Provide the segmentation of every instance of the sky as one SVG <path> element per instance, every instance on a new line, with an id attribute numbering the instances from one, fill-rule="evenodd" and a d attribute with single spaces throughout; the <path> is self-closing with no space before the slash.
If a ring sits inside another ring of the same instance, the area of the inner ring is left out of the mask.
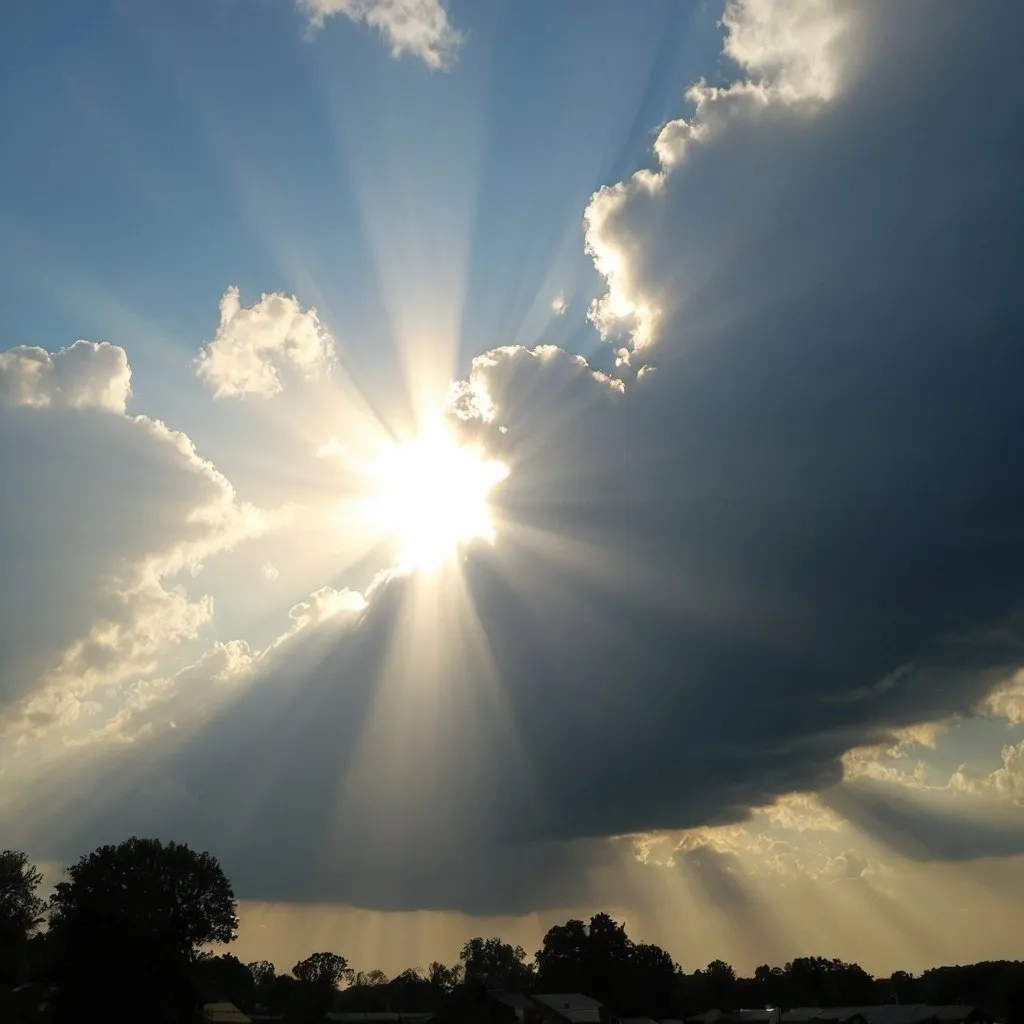
<path id="1" fill-rule="evenodd" d="M 0 834 L 50 872 L 97 845 L 140 833 L 190 843 L 218 856 L 241 903 L 237 956 L 289 965 L 316 949 L 334 949 L 363 971 L 454 960 L 463 939 L 493 933 L 533 951 L 550 925 L 606 909 L 690 970 L 722 957 L 742 971 L 808 954 L 855 960 L 877 974 L 1017 955 L 1024 898 L 1024 459 L 1017 363 L 1024 325 L 1017 289 L 1024 224 L 1024 84 L 1016 72 L 1024 13 L 1006 2 L 801 0 L 111 0 L 14 3 L 0 11 Z"/>

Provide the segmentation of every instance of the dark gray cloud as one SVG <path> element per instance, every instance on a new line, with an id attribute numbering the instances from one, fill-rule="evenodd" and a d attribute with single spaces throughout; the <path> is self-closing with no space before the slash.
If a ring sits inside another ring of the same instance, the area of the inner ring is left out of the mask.
<path id="1" fill-rule="evenodd" d="M 1024 19 L 1014 4 L 906 3 L 873 6 L 859 35 L 857 72 L 847 90 L 817 113 L 778 107 L 739 117 L 692 151 L 657 193 L 629 200 L 610 229 L 629 249 L 634 275 L 665 311 L 649 356 L 659 369 L 619 395 L 566 355 L 502 351 L 478 368 L 508 432 L 487 434 L 512 469 L 498 496 L 499 544 L 468 554 L 464 610 L 437 609 L 411 579 L 381 586 L 357 628 L 326 625 L 283 644 L 232 702 L 183 737 L 167 730 L 109 761 L 109 805 L 69 830 L 59 803 L 37 805 L 38 835 L 54 846 L 152 829 L 213 848 L 226 862 L 240 895 L 271 899 L 335 900 L 375 907 L 454 907 L 481 912 L 573 904 L 612 853 L 596 839 L 626 832 L 736 821 L 781 793 L 835 786 L 843 752 L 905 725 L 968 711 L 1024 649 L 1015 621 L 1024 597 L 1022 410 L 1017 379 L 1024 315 L 1016 297 L 1024 223 L 1019 135 L 1024 91 L 1014 60 Z M 882 820 L 851 797 L 846 810 L 858 824 Z"/>
<path id="2" fill-rule="evenodd" d="M 161 641 L 189 636 L 208 614 L 204 606 L 163 581 L 260 528 L 259 513 L 236 506 L 231 484 L 195 452 L 188 438 L 151 419 L 127 416 L 102 401 L 128 375 L 123 350 L 107 346 L 92 348 L 83 342 L 56 357 L 57 399 L 45 405 L 0 408 L 0 477 L 5 494 L 0 515 L 0 711 L 63 670 L 80 681 L 93 670 L 147 662 Z M 0 382 L 14 395 L 21 381 L 10 366 L 0 366 Z"/>
<path id="3" fill-rule="evenodd" d="M 984 858 L 1002 858 L 1024 853 L 1024 821 L 1018 808 L 980 805 L 973 807 L 927 800 L 923 794 L 895 792 L 892 788 L 863 781 L 855 784 L 848 783 L 834 788 L 823 796 L 827 804 L 865 833 L 879 840 L 909 859 L 917 861 L 966 861 Z"/>

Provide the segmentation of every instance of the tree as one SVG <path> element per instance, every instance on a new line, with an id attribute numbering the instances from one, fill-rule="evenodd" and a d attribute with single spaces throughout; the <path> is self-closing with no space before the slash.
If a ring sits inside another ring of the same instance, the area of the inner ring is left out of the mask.
<path id="1" fill-rule="evenodd" d="M 342 981 L 351 979 L 352 972 L 345 957 L 331 952 L 317 952 L 293 965 L 292 972 L 299 981 L 305 984 L 334 989 L 338 987 Z"/>
<path id="2" fill-rule="evenodd" d="M 889 988 L 894 999 L 898 1004 L 909 1004 L 915 1002 L 916 990 L 916 981 L 913 975 L 905 971 L 897 970 L 892 973 L 889 979 Z"/>
<path id="3" fill-rule="evenodd" d="M 51 899 L 50 930 L 54 939 L 54 967 L 64 1003 L 58 1012 L 85 1017 L 122 1012 L 127 1016 L 137 1011 L 131 1000 L 144 1000 L 152 1016 L 186 1017 L 192 1014 L 199 996 L 193 969 L 201 947 L 233 940 L 237 927 L 233 892 L 216 859 L 208 853 L 197 853 L 185 845 L 133 837 L 120 844 L 104 846 L 85 856 L 67 870 L 67 880 L 59 883 Z M 109 991 L 103 979 L 113 963 L 118 964 L 118 1007 L 110 1009 Z M 152 1004 L 164 995 L 169 1005 L 163 1008 Z"/>
<path id="4" fill-rule="evenodd" d="M 442 992 L 447 994 L 452 992 L 461 982 L 463 973 L 461 964 L 449 966 L 437 961 L 432 961 L 428 967 L 427 974 L 429 982 Z"/>
<path id="5" fill-rule="evenodd" d="M 843 1005 L 864 1005 L 872 1000 L 874 992 L 873 978 L 858 965 L 846 963 L 841 960 L 814 956 L 797 958 L 785 965 L 784 972 L 784 990 L 786 1003 L 791 1006 L 810 1005 L 824 1007 Z"/>
<path id="6" fill-rule="evenodd" d="M 46 904 L 38 894 L 43 875 L 29 861 L 26 854 L 19 851 L 5 850 L 0 853 L 0 983 L 15 984 L 21 981 L 26 962 L 29 938 L 42 919 Z"/>
<path id="7" fill-rule="evenodd" d="M 588 964 L 590 958 L 588 928 L 581 919 L 571 919 L 563 925 L 552 926 L 544 937 L 541 948 L 535 955 L 538 974 L 538 982 L 542 990 L 554 992 L 568 992 L 577 991 L 589 993 Z"/>
<path id="8" fill-rule="evenodd" d="M 223 955 L 201 954 L 197 959 L 195 965 L 195 974 L 203 1003 L 225 1001 L 230 1002 L 243 1009 L 251 1009 L 256 1001 L 256 983 L 249 968 L 229 952 Z"/>
<path id="9" fill-rule="evenodd" d="M 679 979 L 677 969 L 670 955 L 658 946 L 634 943 L 626 934 L 625 927 L 606 914 L 600 912 L 591 918 L 589 924 L 573 919 L 548 931 L 536 956 L 539 989 L 550 992 L 582 992 L 602 1001 L 622 1015 L 663 1017 L 671 1015 Z"/>
<path id="10" fill-rule="evenodd" d="M 277 975 L 275 965 L 269 961 L 264 960 L 262 961 L 251 962 L 246 965 L 252 977 L 254 985 L 259 989 L 266 988 L 272 984 Z"/>
<path id="11" fill-rule="evenodd" d="M 256 1002 L 261 1005 L 269 1005 L 273 998 L 274 986 L 277 975 L 275 966 L 272 962 L 264 960 L 248 963 L 246 966 L 252 979 Z"/>
<path id="12" fill-rule="evenodd" d="M 755 969 L 754 976 L 756 999 L 760 1005 L 778 1006 L 783 999 L 784 975 L 782 969 L 764 964 Z"/>
<path id="13" fill-rule="evenodd" d="M 237 921 L 233 892 L 215 857 L 207 853 L 197 853 L 185 845 L 133 837 L 116 846 L 106 845 L 83 857 L 68 869 L 69 880 L 58 883 L 51 901 L 51 929 L 88 940 L 107 948 L 135 947 L 193 961 L 200 947 L 213 943 L 228 943 L 236 937 Z"/>
<path id="14" fill-rule="evenodd" d="M 702 973 L 705 987 L 705 994 L 709 1007 L 721 1009 L 732 1007 L 736 978 L 735 970 L 727 962 L 717 959 L 710 962 Z"/>
<path id="15" fill-rule="evenodd" d="M 513 946 L 496 937 L 487 939 L 476 937 L 466 942 L 459 954 L 466 983 L 482 985 L 489 989 L 517 990 L 531 985 L 534 979 L 533 969 L 526 961 L 526 950 L 521 946 Z"/>

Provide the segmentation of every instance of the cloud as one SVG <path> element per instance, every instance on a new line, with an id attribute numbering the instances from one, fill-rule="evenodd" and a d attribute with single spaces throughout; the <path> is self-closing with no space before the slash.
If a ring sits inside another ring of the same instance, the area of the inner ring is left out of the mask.
<path id="1" fill-rule="evenodd" d="M 130 371 L 122 348 L 80 342 L 51 356 L 39 349 L 14 349 L 0 354 L 0 386 L 8 407 L 0 409 L 0 473 L 5 494 L 17 496 L 0 510 L 0 597 L 4 611 L 0 628 L 4 656 L 0 674 L 0 725 L 37 728 L 78 716 L 84 696 L 99 685 L 112 686 L 155 670 L 158 657 L 175 644 L 195 637 L 213 610 L 209 597 L 192 595 L 187 583 L 208 557 L 266 529 L 269 520 L 262 511 L 238 501 L 228 480 L 197 453 L 189 437 L 149 417 L 124 415 Z"/>
<path id="2" fill-rule="evenodd" d="M 950 779 L 949 788 L 955 793 L 965 793 L 997 800 L 1001 799 L 1024 807 L 1024 740 L 1016 744 L 1006 744 L 1001 749 L 1002 766 L 990 773 L 980 777 L 971 772 L 968 766 L 962 765 Z"/>
<path id="3" fill-rule="evenodd" d="M 124 350 L 108 343 L 96 343 L 80 340 L 52 355 L 40 347 L 22 346 L 0 352 L 0 408 L 12 408 L 24 406 L 40 408 L 100 409 L 124 414 L 127 400 L 131 393 L 131 372 Z"/>
<path id="4" fill-rule="evenodd" d="M 559 292 L 559 295 L 552 301 L 551 308 L 555 316 L 562 316 L 566 311 L 568 307 L 568 304 L 563 294 Z"/>
<path id="5" fill-rule="evenodd" d="M 445 8 L 440 0 L 297 0 L 298 5 L 308 17 L 312 29 L 322 29 L 327 17 L 343 15 L 355 22 L 363 22 L 380 32 L 391 48 L 391 54 L 395 59 L 407 54 L 418 57 L 432 69 L 442 69 L 450 64 L 462 40 L 462 35 L 450 25 Z"/>
<path id="6" fill-rule="evenodd" d="M 296 299 L 279 293 L 263 294 L 259 302 L 247 307 L 242 307 L 238 288 L 230 286 L 220 301 L 220 326 L 214 339 L 205 346 L 197 362 L 198 376 L 215 389 L 215 397 L 245 396 L 251 394 L 269 397 L 282 392 L 281 370 L 290 370 L 305 378 L 314 378 L 328 371 L 335 358 L 334 342 L 313 309 L 303 310 Z"/>
<path id="7" fill-rule="evenodd" d="M 659 166 L 595 196 L 587 215 L 588 244 L 607 286 L 592 315 L 602 331 L 658 369 L 616 380 L 557 348 L 501 348 L 480 356 L 452 396 L 452 421 L 511 470 L 495 500 L 496 543 L 467 549 L 455 593 L 442 601 L 428 577 L 382 577 L 352 614 L 323 616 L 339 598 L 333 587 L 302 602 L 229 705 L 189 725 L 109 753 L 109 776 L 129 781 L 70 828 L 62 801 L 37 795 L 29 818 L 10 819 L 65 852 L 160 821 L 163 831 L 218 851 L 243 897 L 514 912 L 581 901 L 619 855 L 610 837 L 740 823 L 786 794 L 820 793 L 828 810 L 909 856 L 954 859 L 1019 850 L 1020 830 L 1004 816 L 960 815 L 887 783 L 844 778 L 844 755 L 855 748 L 899 746 L 914 728 L 971 712 L 1024 661 L 1017 612 L 1022 604 L 1024 453 L 1012 441 L 1024 428 L 1015 372 L 1024 325 L 1014 270 L 1024 223 L 1015 147 L 1004 113 L 1024 101 L 1013 58 L 1023 17 L 1012 4 L 967 9 L 959 3 L 829 4 L 731 4 L 726 51 L 744 67 L 737 87 L 698 93 L 694 127 L 661 136 Z M 831 816 L 797 807 L 825 833 Z M 856 875 L 854 857 L 829 870 Z"/>
<path id="8" fill-rule="evenodd" d="M 1000 814 L 996 808 L 979 804 L 954 806 L 939 796 L 910 795 L 879 784 L 862 783 L 840 785 L 825 795 L 828 805 L 862 831 L 912 861 L 963 861 L 995 857 L 1010 857 L 1024 852 L 1024 824 L 1019 813 Z"/>
<path id="9" fill-rule="evenodd" d="M 981 711 L 994 716 L 1006 718 L 1010 724 L 1015 726 L 1024 723 L 1024 670 L 1019 670 L 1005 683 L 988 695 L 982 705 Z"/>

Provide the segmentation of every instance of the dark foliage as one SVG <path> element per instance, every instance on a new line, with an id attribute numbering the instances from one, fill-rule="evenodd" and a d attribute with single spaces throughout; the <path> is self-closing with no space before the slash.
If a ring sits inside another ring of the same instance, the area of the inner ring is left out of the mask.
<path id="1" fill-rule="evenodd" d="M 526 962 L 526 951 L 520 946 L 514 947 L 498 938 L 475 937 L 464 944 L 459 955 L 465 983 L 481 985 L 489 989 L 520 990 L 532 986 L 534 979 L 533 967 Z"/>
<path id="2" fill-rule="evenodd" d="M 28 979 L 30 971 L 30 940 L 35 929 L 41 921 L 46 904 L 38 893 L 42 880 L 40 872 L 30 863 L 26 854 L 19 851 L 5 850 L 0 853 L 0 984 L 15 985 Z"/>
<path id="3" fill-rule="evenodd" d="M 876 980 L 857 964 L 815 956 L 795 958 L 781 967 L 764 964 L 745 978 L 720 959 L 686 975 L 661 947 L 632 941 L 623 926 L 604 913 L 550 928 L 531 965 L 524 949 L 496 938 L 472 938 L 463 945 L 458 965 L 432 962 L 426 970 L 410 968 L 389 979 L 380 969 L 354 973 L 344 955 L 320 951 L 294 964 L 291 975 L 279 975 L 271 961 L 244 964 L 231 954 L 213 955 L 208 946 L 233 940 L 237 926 L 233 893 L 215 858 L 174 843 L 133 838 L 117 846 L 102 847 L 73 864 L 51 898 L 48 930 L 39 931 L 45 904 L 38 894 L 41 876 L 25 855 L 10 850 L 0 854 L 0 921 L 5 985 L 34 982 L 41 993 L 54 986 L 53 1023 L 96 1019 L 118 1024 L 140 1019 L 167 1024 L 202 1020 L 202 1003 L 227 1001 L 248 1012 L 274 1014 L 291 1024 L 312 1024 L 329 1011 L 434 1013 L 440 1024 L 504 1022 L 509 1009 L 489 999 L 488 991 L 580 992 L 602 1001 L 609 1016 L 681 1017 L 711 1009 L 774 1006 L 848 1006 L 894 1003 L 966 1004 L 976 1006 L 1008 1024 L 1024 1024 L 1024 961 L 996 961 L 926 970 L 920 977 L 901 970 Z"/>
<path id="4" fill-rule="evenodd" d="M 626 935 L 624 927 L 604 913 L 592 916 L 589 925 L 575 919 L 550 929 L 536 955 L 538 990 L 550 992 L 583 992 L 613 1007 L 622 1015 L 668 1016 L 677 1001 L 678 969 L 669 954 L 657 946 L 635 943 Z"/>
<path id="5" fill-rule="evenodd" d="M 198 853 L 184 845 L 134 837 L 116 846 L 103 846 L 68 868 L 68 879 L 58 884 L 51 899 L 49 924 L 54 978 L 59 987 L 58 1017 L 128 1020 L 145 1004 L 151 1020 L 189 1020 L 197 1014 L 201 998 L 195 967 L 201 947 L 234 939 L 237 923 L 233 892 L 216 859 L 207 853 Z"/>

